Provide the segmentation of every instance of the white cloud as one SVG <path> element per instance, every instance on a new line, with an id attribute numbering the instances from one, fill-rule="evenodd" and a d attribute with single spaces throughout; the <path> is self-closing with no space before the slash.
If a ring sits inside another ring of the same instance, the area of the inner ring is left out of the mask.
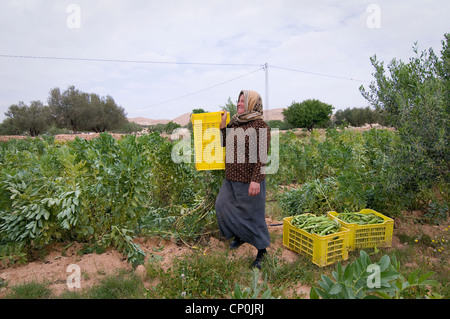
<path id="1" fill-rule="evenodd" d="M 444 0 L 428 1 L 339 1 L 269 0 L 196 1 L 116 0 L 3 0 L 0 4 L 0 54 L 178 62 L 232 63 L 277 66 L 293 69 L 370 81 L 372 69 L 369 59 L 374 53 L 382 60 L 389 61 L 395 57 L 406 59 L 412 55 L 411 46 L 415 40 L 423 50 L 433 46 L 437 53 L 444 33 L 449 31 L 450 2 Z M 113 96 L 117 103 L 123 106 L 130 117 L 173 118 L 198 107 L 213 110 L 226 103 L 229 96 L 234 100 L 241 88 L 256 89 L 265 97 L 265 72 L 260 71 L 197 94 L 190 94 L 254 71 L 259 67 L 181 65 L 0 58 L 0 121 L 9 106 L 20 101 L 40 100 L 46 102 L 49 90 L 54 87 L 65 88 L 72 84 L 84 91 Z M 366 105 L 358 90 L 360 82 L 283 70 L 269 67 L 269 87 L 270 107 L 287 107 L 293 100 L 300 101 L 307 98 L 317 98 L 340 108 Z M 372 2 L 380 6 L 381 28 L 370 29 L 367 25 L 367 8 Z M 67 26 L 67 6 L 74 3 L 81 9 L 81 27 L 72 29 Z M 159 104 L 169 99 L 173 102 Z"/>

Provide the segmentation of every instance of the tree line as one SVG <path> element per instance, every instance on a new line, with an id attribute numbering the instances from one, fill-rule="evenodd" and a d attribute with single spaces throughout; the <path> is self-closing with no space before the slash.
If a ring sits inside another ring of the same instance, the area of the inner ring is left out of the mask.
<path id="1" fill-rule="evenodd" d="M 268 126 L 285 130 L 296 128 L 303 128 L 311 131 L 315 128 L 350 127 L 360 127 L 369 124 L 369 125 L 376 124 L 384 125 L 385 122 L 382 114 L 369 106 L 365 107 L 359 107 L 347 108 L 343 110 L 338 110 L 333 114 L 333 106 L 316 99 L 309 99 L 302 102 L 294 102 L 287 108 L 283 110 L 284 120 L 274 120 L 268 121 Z"/>
<path id="2" fill-rule="evenodd" d="M 360 108 L 356 107 L 343 110 L 339 110 L 333 114 L 333 106 L 316 99 L 309 99 L 302 102 L 293 102 L 290 106 L 283 110 L 283 120 L 271 120 L 267 121 L 268 126 L 272 128 L 278 128 L 282 130 L 287 130 L 295 128 L 305 128 L 311 131 L 315 128 L 319 127 L 354 126 L 362 126 L 366 124 L 373 124 L 377 123 L 383 126 L 384 122 L 381 113 L 369 107 Z M 236 105 L 229 96 L 227 103 L 220 108 L 229 112 L 231 117 L 238 112 Z M 192 113 L 200 113 L 205 112 L 203 109 L 194 109 Z"/>
<path id="3" fill-rule="evenodd" d="M 18 135 L 26 133 L 33 137 L 46 132 L 52 125 L 57 128 L 70 130 L 74 133 L 81 131 L 85 131 L 104 132 L 108 130 L 115 130 L 123 127 L 129 125 L 124 108 L 118 105 L 111 96 L 101 97 L 95 93 L 88 93 L 80 91 L 73 86 L 69 86 L 66 90 L 62 91 L 58 88 L 51 89 L 47 101 L 49 105 L 45 105 L 40 101 L 32 101 L 27 105 L 21 101 L 17 104 L 11 105 L 5 114 L 6 118 L 0 126 L 0 134 Z"/>

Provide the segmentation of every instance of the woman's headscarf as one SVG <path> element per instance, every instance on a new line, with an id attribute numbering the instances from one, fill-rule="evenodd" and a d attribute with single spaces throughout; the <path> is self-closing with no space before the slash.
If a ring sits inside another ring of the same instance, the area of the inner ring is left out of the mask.
<path id="1" fill-rule="evenodd" d="M 256 91 L 246 90 L 242 90 L 239 95 L 238 100 L 243 93 L 244 99 L 245 109 L 244 113 L 240 114 L 235 114 L 230 121 L 229 125 L 246 123 L 255 120 L 259 119 L 263 119 L 263 108 L 262 99 L 260 95 Z"/>

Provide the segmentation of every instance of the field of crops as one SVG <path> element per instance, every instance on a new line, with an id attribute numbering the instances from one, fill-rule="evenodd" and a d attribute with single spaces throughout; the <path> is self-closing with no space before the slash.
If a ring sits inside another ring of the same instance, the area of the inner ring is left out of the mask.
<path id="1" fill-rule="evenodd" d="M 150 288 L 141 286 L 147 297 L 165 297 L 222 298 L 232 297 L 236 286 L 249 286 L 250 269 L 230 265 L 248 257 L 230 258 L 224 245 L 214 252 L 209 249 L 212 241 L 219 238 L 214 209 L 214 203 L 224 175 L 222 171 L 196 171 L 193 163 L 173 163 L 172 152 L 175 143 L 156 134 L 138 136 L 128 135 L 117 139 L 108 134 L 100 134 L 98 138 L 61 141 L 51 137 L 16 140 L 0 143 L 0 289 L 14 285 L 2 277 L 1 271 L 35 260 L 36 252 L 57 245 L 70 246 L 83 244 L 85 251 L 102 253 L 112 248 L 122 254 L 133 268 L 144 264 L 147 278 L 159 277 L 159 284 Z M 271 221 L 279 223 L 284 217 L 307 213 L 322 216 L 329 211 L 344 212 L 357 212 L 364 208 L 370 208 L 396 220 L 395 247 L 374 252 L 375 257 L 388 253 L 397 253 L 398 259 L 411 267 L 403 270 L 405 275 L 418 264 L 435 273 L 435 278 L 439 283 L 433 291 L 443 295 L 448 294 L 449 253 L 448 186 L 445 180 L 436 179 L 432 186 L 418 181 L 413 188 L 405 170 L 400 170 L 396 155 L 399 141 L 397 133 L 389 130 L 375 129 L 364 132 L 331 130 L 320 132 L 280 133 L 279 154 L 279 169 L 275 174 L 267 175 L 268 187 L 267 214 Z M 331 273 L 332 267 L 318 268 L 296 255 L 295 261 L 282 259 L 281 232 L 273 232 L 274 226 L 271 230 L 273 250 L 262 269 L 273 295 L 288 298 L 300 296 L 294 292 L 297 285 L 316 286 L 321 274 Z M 161 269 L 159 250 L 164 250 L 164 245 L 155 245 L 151 253 L 145 247 L 147 240 L 155 244 L 155 238 L 187 249 L 189 258 L 179 257 L 170 268 Z M 200 276 L 197 271 L 209 274 L 205 284 L 197 277 L 196 283 L 171 277 L 188 273 L 191 268 L 191 276 Z M 417 293 L 403 297 L 423 296 L 431 291 L 427 287 Z M 236 277 L 222 266 L 234 267 L 242 277 Z M 325 223 L 319 231 L 325 233 L 334 226 Z M 225 289 L 217 291 L 213 287 L 226 284 Z M 354 261 L 359 255 L 358 251 L 349 256 Z M 184 282 L 184 286 L 175 285 L 171 280 Z M 179 290 L 168 293 L 169 287 Z"/>

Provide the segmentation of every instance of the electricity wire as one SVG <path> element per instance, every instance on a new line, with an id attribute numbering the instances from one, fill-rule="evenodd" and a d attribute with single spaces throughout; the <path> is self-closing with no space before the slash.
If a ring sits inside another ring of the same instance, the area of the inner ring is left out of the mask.
<path id="1" fill-rule="evenodd" d="M 340 79 L 346 80 L 353 81 L 363 82 L 370 83 L 370 81 L 357 79 L 352 78 L 348 77 L 338 76 L 326 74 L 319 73 L 306 71 L 302 70 L 293 69 L 289 68 L 270 65 L 271 68 L 279 69 L 284 70 L 302 73 L 308 74 L 325 77 Z"/>
<path id="2" fill-rule="evenodd" d="M 50 56 L 19 55 L 0 54 L 0 58 L 32 59 L 45 60 L 81 61 L 88 62 L 128 63 L 143 64 L 183 65 L 212 66 L 253 67 L 258 66 L 258 69 L 234 78 L 229 80 L 218 83 L 212 86 L 183 95 L 146 106 L 141 108 L 150 108 L 175 101 L 203 92 L 233 81 L 265 69 L 268 67 L 288 71 L 307 74 L 324 77 L 353 81 L 370 83 L 370 81 L 362 80 L 353 78 L 320 73 L 307 71 L 284 67 L 276 66 L 268 64 L 255 64 L 233 63 L 214 63 L 202 62 L 162 61 L 140 60 L 115 59 L 93 58 L 62 57 Z"/>
<path id="3" fill-rule="evenodd" d="M 183 65 L 213 66 L 226 66 L 245 67 L 264 66 L 264 64 L 226 63 L 218 63 L 198 62 L 166 61 L 137 60 L 117 59 L 89 58 L 66 57 L 46 56 L 20 55 L 16 55 L 0 54 L 0 57 L 5 58 L 35 59 L 46 60 L 56 60 L 75 61 L 98 62 L 126 63 L 149 64 Z M 271 65 L 267 65 L 272 68 L 307 74 L 318 76 L 340 79 L 354 81 L 371 83 L 369 82 L 371 81 L 355 79 L 353 78 L 313 72 Z"/>
<path id="4" fill-rule="evenodd" d="M 219 66 L 251 67 L 260 66 L 263 64 L 251 64 L 229 63 L 215 63 L 201 62 L 163 61 L 137 60 L 115 59 L 89 58 L 66 57 L 46 56 L 17 55 L 0 54 L 0 57 L 5 58 L 31 59 L 46 60 L 57 60 L 74 61 L 97 62 L 127 63 L 148 64 L 156 64 L 179 65 Z"/>
<path id="5" fill-rule="evenodd" d="M 193 92 L 174 98 L 156 103 L 142 108 L 149 108 L 164 104 L 178 100 L 209 90 L 227 83 L 231 82 L 249 75 L 255 73 L 264 69 L 264 65 L 256 70 L 250 72 L 239 76 L 229 80 L 221 82 L 212 86 Z"/>

